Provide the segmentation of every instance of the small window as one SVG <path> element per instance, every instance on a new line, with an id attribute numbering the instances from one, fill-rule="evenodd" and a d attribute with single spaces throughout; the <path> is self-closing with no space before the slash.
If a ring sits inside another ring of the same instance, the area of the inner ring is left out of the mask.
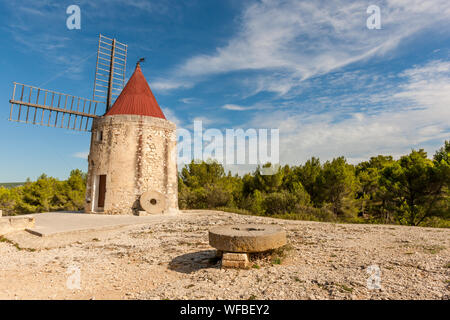
<path id="1" fill-rule="evenodd" d="M 97 142 L 101 142 L 103 139 L 103 131 L 97 131 L 96 134 L 96 140 Z"/>

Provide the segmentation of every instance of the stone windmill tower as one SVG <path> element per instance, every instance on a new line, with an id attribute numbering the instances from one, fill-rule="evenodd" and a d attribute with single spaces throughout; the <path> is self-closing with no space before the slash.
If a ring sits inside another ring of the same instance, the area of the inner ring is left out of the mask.
<path id="1" fill-rule="evenodd" d="M 176 156 L 176 125 L 166 119 L 155 98 L 142 72 L 138 61 L 135 71 L 113 105 L 103 116 L 93 119 L 90 152 L 88 158 L 88 170 L 85 212 L 90 213 L 121 214 L 137 214 L 143 210 L 149 213 L 174 213 L 178 211 L 177 167 Z"/>

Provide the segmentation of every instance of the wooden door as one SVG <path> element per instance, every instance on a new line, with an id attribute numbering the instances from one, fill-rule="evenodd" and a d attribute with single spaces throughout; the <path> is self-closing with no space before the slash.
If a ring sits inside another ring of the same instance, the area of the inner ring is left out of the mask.
<path id="1" fill-rule="evenodd" d="M 106 175 L 100 175 L 99 178 L 99 187 L 98 202 L 98 206 L 99 208 L 103 208 L 105 203 L 106 183 Z"/>

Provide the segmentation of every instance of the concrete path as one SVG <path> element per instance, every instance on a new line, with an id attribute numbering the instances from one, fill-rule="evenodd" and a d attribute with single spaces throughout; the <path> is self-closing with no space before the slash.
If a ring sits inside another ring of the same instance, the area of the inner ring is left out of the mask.
<path id="1" fill-rule="evenodd" d="M 191 210 L 184 210 L 176 214 L 163 214 L 143 216 L 114 215 L 96 214 L 89 214 L 77 212 L 52 212 L 24 215 L 21 217 L 35 217 L 35 227 L 28 227 L 23 231 L 19 231 L 6 234 L 3 236 L 21 249 L 37 250 L 63 247 L 68 245 L 90 241 L 94 239 L 107 239 L 121 234 L 127 230 L 135 228 L 140 225 L 158 224 L 176 220 L 181 222 L 193 216 L 209 215 L 214 211 Z"/>
<path id="2" fill-rule="evenodd" d="M 25 230 L 35 235 L 43 237 L 65 234 L 74 234 L 89 231 L 97 231 L 114 229 L 126 226 L 144 224 L 155 222 L 167 221 L 172 219 L 176 219 L 179 215 L 170 215 L 164 214 L 144 216 L 118 215 L 90 214 L 71 212 L 51 212 L 47 213 L 43 213 L 27 215 L 35 218 L 35 226 Z"/>
<path id="3" fill-rule="evenodd" d="M 143 216 L 89 214 L 73 212 L 56 212 L 25 215 L 22 217 L 35 217 L 35 226 L 24 229 L 27 231 L 19 231 L 6 234 L 3 236 L 16 245 L 20 249 L 36 250 L 63 247 L 71 244 L 94 240 L 95 239 L 107 239 L 115 236 L 134 228 L 138 225 L 155 224 L 164 223 L 169 221 L 189 219 L 190 216 L 209 215 L 210 213 L 198 211 L 186 212 L 186 211 L 177 214 L 166 214 Z"/>

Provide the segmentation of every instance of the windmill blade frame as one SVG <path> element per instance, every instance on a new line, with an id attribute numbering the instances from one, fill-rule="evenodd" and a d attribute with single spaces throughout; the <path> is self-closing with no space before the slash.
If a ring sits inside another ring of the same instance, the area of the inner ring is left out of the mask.
<path id="1" fill-rule="evenodd" d="M 114 100 L 121 92 L 125 85 L 125 78 L 127 54 L 128 45 L 122 43 L 113 38 L 109 38 L 100 34 L 99 39 L 93 91 L 93 99 L 88 99 L 41 88 L 16 82 L 13 82 L 14 87 L 12 97 L 9 101 L 11 105 L 9 120 L 15 122 L 28 123 L 51 127 L 63 128 L 80 131 L 91 131 L 93 119 L 100 117 L 97 113 L 99 110 L 99 104 L 105 104 L 104 114 L 110 109 Z"/>
<path id="2" fill-rule="evenodd" d="M 91 131 L 92 119 L 99 117 L 96 113 L 99 105 L 101 102 L 58 92 L 15 82 L 12 97 L 9 101 L 11 105 L 9 120 L 15 122 L 34 124 L 51 127 L 63 128 L 80 131 Z"/>
<path id="3" fill-rule="evenodd" d="M 118 96 L 125 85 L 125 78 L 127 54 L 127 49 L 128 45 L 122 43 L 113 38 L 104 37 L 101 33 L 99 37 L 96 67 L 93 94 L 93 100 L 100 100 L 105 99 L 106 107 L 105 113 L 110 109 L 115 99 Z"/>

